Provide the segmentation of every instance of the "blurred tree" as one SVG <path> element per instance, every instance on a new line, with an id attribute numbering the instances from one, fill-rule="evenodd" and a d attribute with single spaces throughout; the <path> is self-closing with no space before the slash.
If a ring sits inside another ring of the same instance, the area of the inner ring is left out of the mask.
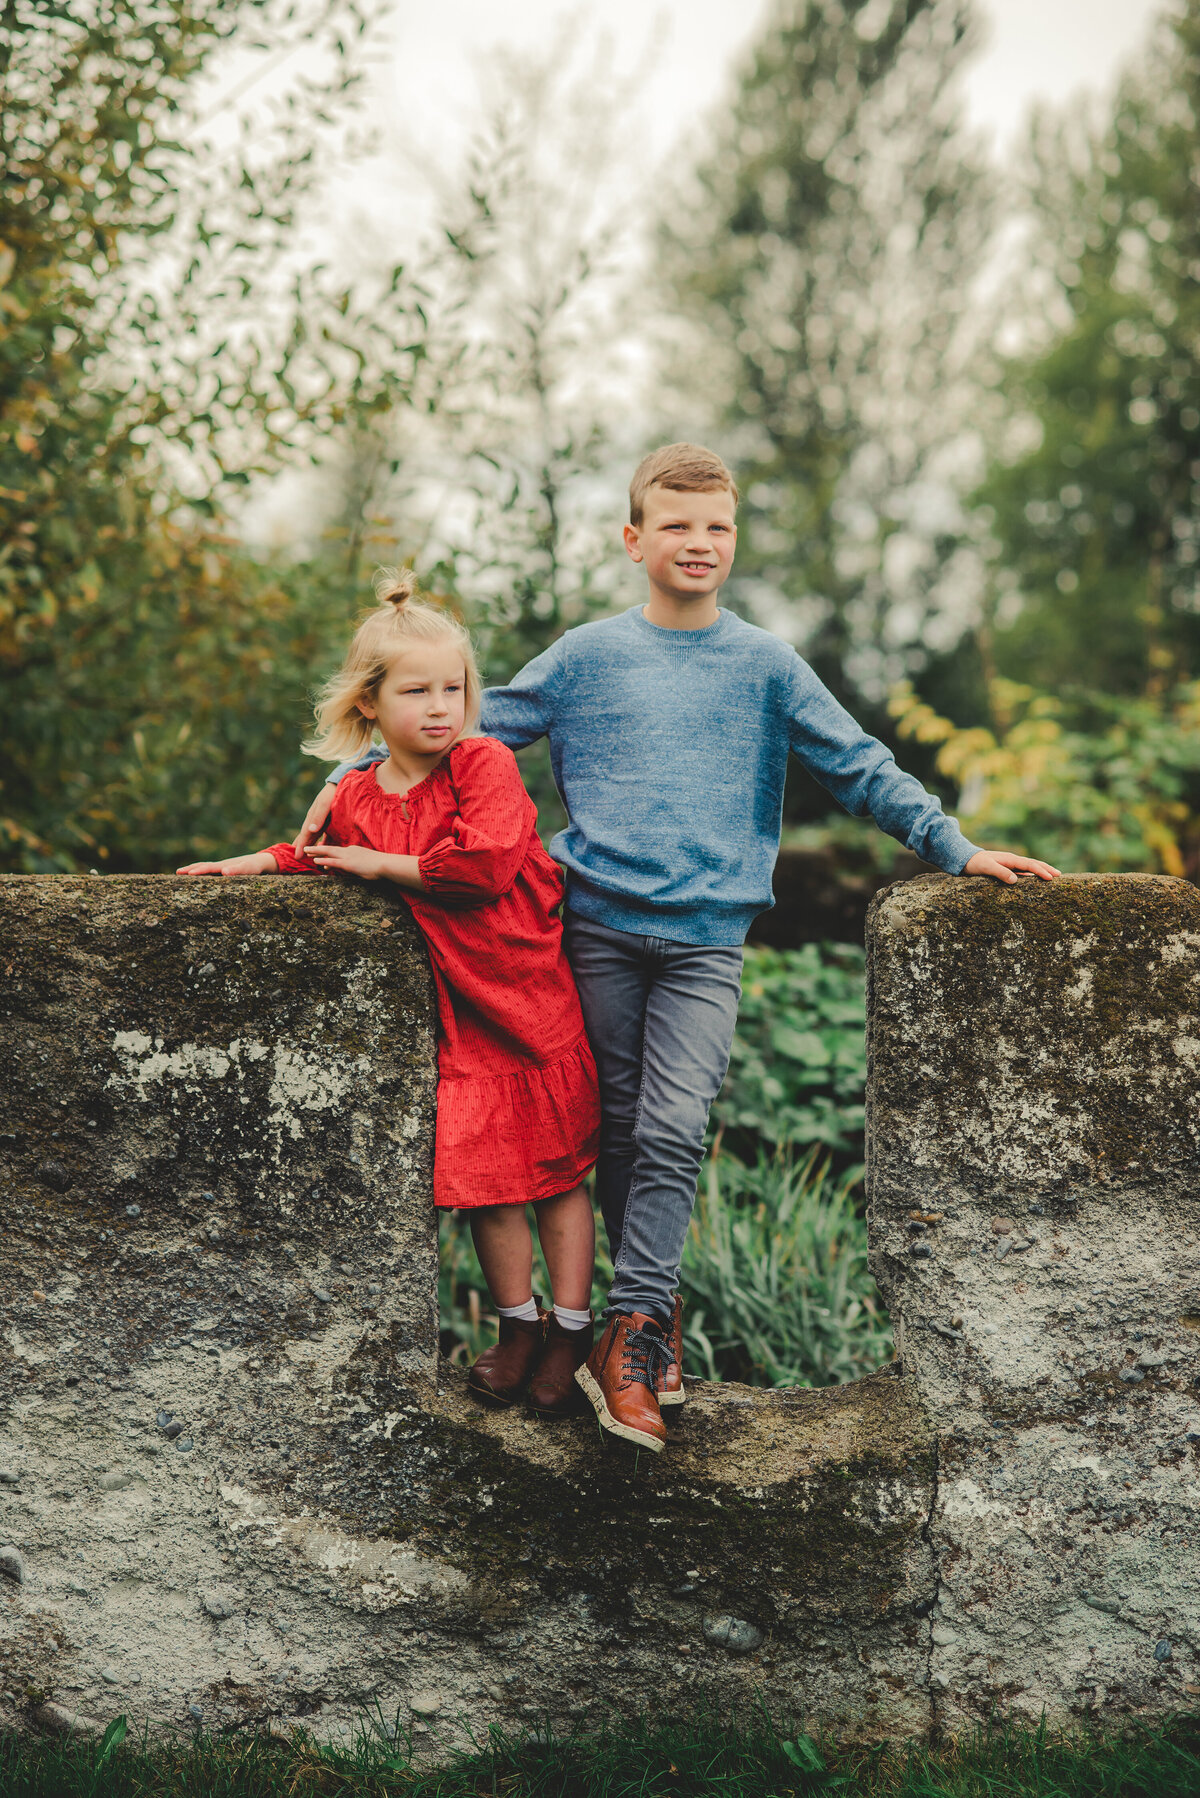
<path id="1" fill-rule="evenodd" d="M 338 0 L 228 0 L 197 7 L 192 0 L 6 0 L 0 8 L 0 117 L 5 163 L 0 209 L 0 854 L 10 867 L 162 866 L 243 828 L 259 834 L 298 774 L 294 744 L 316 647 L 338 623 L 309 575 L 270 584 L 222 527 L 222 504 L 255 472 L 308 449 L 332 426 L 391 407 L 413 376 L 423 329 L 418 302 L 397 269 L 368 294 L 296 262 L 297 203 L 314 178 L 315 149 L 359 77 L 363 14 Z M 337 75 L 327 87 L 294 83 L 220 145 L 205 137 L 196 80 L 215 51 L 231 41 L 251 58 L 243 88 L 297 46 L 327 48 Z"/>
<path id="2" fill-rule="evenodd" d="M 968 620 L 979 574 L 958 497 L 978 476 L 967 375 L 973 283 L 987 246 L 992 206 L 980 156 L 963 134 L 951 81 L 972 41 L 967 0 L 778 0 L 748 65 L 715 150 L 664 226 L 664 254 L 681 300 L 727 357 L 717 369 L 699 341 L 706 385 L 721 385 L 728 445 L 737 455 L 745 493 L 733 599 L 794 639 L 824 678 L 861 711 L 863 694 L 878 703 L 888 682 L 958 636 Z"/>
<path id="3" fill-rule="evenodd" d="M 475 633 L 486 681 L 500 685 L 565 630 L 613 607 L 624 562 L 620 541 L 622 491 L 643 445 L 624 442 L 636 387 L 625 304 L 633 261 L 630 180 L 621 133 L 629 102 L 596 42 L 577 35 L 570 20 L 557 41 L 536 57 L 496 54 L 486 70 L 475 129 L 461 168 L 427 170 L 437 201 L 432 241 L 420 254 L 421 282 L 429 297 L 421 366 L 407 404 L 346 443 L 338 467 L 336 538 L 346 544 L 347 561 L 364 577 L 374 561 L 410 560 L 428 586 L 461 611 Z M 562 817 L 543 745 L 522 753 L 522 774 L 538 805 L 543 833 L 557 829 Z"/>
<path id="4" fill-rule="evenodd" d="M 1018 418 L 1017 451 L 997 460 L 979 496 L 992 510 L 995 558 L 983 644 L 985 666 L 1047 690 L 1069 681 L 1113 693 L 1162 692 L 1200 668 L 1200 55 L 1200 2 L 1187 0 L 1164 15 L 1142 65 L 1120 85 L 1109 121 L 1098 128 L 1084 109 L 1036 120 L 1027 185 L 1035 226 L 1033 268 L 1050 280 L 1023 308 L 1044 311 L 1058 326 L 1053 342 L 1008 365 L 1002 384 L 1007 406 Z"/>

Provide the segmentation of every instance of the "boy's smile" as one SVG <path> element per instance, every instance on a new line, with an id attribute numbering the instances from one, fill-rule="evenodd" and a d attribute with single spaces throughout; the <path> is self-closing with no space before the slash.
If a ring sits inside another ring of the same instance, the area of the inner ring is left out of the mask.
<path id="1" fill-rule="evenodd" d="M 726 487 L 696 492 L 675 491 L 655 484 L 646 493 L 641 526 L 626 525 L 623 536 L 630 559 L 645 565 L 650 587 L 650 602 L 645 615 L 652 622 L 672 628 L 703 628 L 717 617 L 716 595 L 731 571 L 736 541 L 734 499 Z"/>

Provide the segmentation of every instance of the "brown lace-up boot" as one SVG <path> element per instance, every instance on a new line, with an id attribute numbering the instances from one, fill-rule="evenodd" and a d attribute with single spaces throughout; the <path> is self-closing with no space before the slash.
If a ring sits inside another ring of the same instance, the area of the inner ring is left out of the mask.
<path id="1" fill-rule="evenodd" d="M 670 1352 L 660 1324 L 651 1315 L 636 1313 L 611 1317 L 600 1340 L 574 1377 L 595 1408 L 601 1426 L 616 1436 L 658 1453 L 667 1438 L 655 1393 L 656 1377 L 665 1366 Z"/>
<path id="2" fill-rule="evenodd" d="M 660 1409 L 681 1406 L 687 1401 L 682 1376 L 682 1300 L 680 1294 L 675 1294 L 671 1324 L 666 1338 L 672 1360 L 660 1377 L 656 1392 Z"/>
<path id="3" fill-rule="evenodd" d="M 538 1300 L 538 1319 L 534 1321 L 500 1317 L 498 1342 L 478 1358 L 468 1374 L 468 1388 L 487 1404 L 510 1406 L 518 1399 L 528 1382 L 538 1359 L 545 1336 L 547 1320 Z"/>
<path id="4" fill-rule="evenodd" d="M 578 1330 L 565 1329 L 554 1311 L 548 1317 L 544 1350 L 530 1384 L 528 1396 L 529 1409 L 541 1418 L 554 1419 L 573 1414 L 585 1407 L 582 1394 L 575 1380 L 576 1373 L 591 1351 L 594 1337 L 593 1321 Z"/>

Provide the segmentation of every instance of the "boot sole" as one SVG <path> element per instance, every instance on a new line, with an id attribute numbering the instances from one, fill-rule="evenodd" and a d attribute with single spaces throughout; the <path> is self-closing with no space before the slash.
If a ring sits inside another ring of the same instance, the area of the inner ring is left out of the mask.
<path id="1" fill-rule="evenodd" d="M 660 1409 L 682 1406 L 686 1401 L 686 1392 L 681 1388 L 678 1392 L 657 1394 Z"/>
<path id="2" fill-rule="evenodd" d="M 518 1403 L 522 1395 L 518 1392 L 510 1396 L 497 1394 L 493 1391 L 468 1383 L 468 1391 L 471 1396 L 492 1408 L 511 1408 Z"/>
<path id="3" fill-rule="evenodd" d="M 594 1409 L 601 1427 L 617 1437 L 654 1452 L 661 1452 L 665 1443 L 656 1437 L 623 1424 L 614 1418 L 608 1409 L 601 1388 L 585 1365 L 576 1371 L 575 1380 L 586 1395 Z"/>

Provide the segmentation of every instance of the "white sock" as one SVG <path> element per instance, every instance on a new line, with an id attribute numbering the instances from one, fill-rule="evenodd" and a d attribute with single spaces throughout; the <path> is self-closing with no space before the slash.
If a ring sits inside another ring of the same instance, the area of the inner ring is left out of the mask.
<path id="1" fill-rule="evenodd" d="M 554 1314 L 564 1329 L 571 1331 L 584 1329 L 591 1320 L 591 1315 L 590 1311 L 571 1310 L 556 1303 L 553 1308 Z"/>
<path id="2" fill-rule="evenodd" d="M 536 1323 L 538 1316 L 537 1304 L 531 1295 L 523 1304 L 515 1307 L 497 1307 L 498 1313 L 501 1317 Z"/>

